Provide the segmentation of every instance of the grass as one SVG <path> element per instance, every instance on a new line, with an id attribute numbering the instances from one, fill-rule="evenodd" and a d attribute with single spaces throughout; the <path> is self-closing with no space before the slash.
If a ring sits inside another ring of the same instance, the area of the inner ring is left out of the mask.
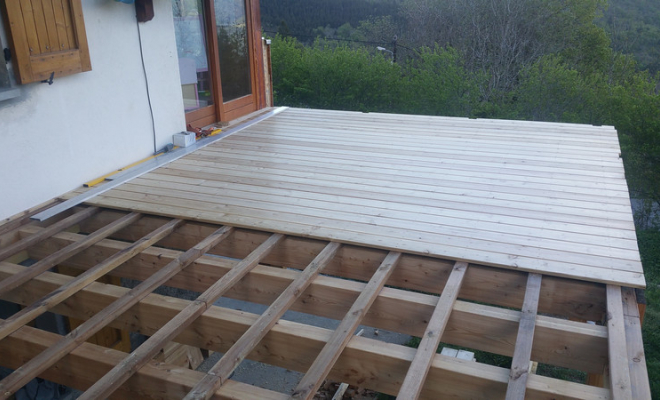
<path id="1" fill-rule="evenodd" d="M 660 231 L 653 231 L 648 230 L 637 232 L 638 242 L 643 264 L 647 284 L 647 288 L 645 292 L 647 304 L 643 326 L 643 333 L 645 352 L 649 377 L 651 385 L 652 398 L 660 399 Z"/>

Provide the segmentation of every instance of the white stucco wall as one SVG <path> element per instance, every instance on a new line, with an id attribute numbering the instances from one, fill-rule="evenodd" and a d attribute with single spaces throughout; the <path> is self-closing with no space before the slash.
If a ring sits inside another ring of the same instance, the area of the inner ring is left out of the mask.
<path id="1" fill-rule="evenodd" d="M 110 0 L 82 0 L 92 66 L 92 71 L 55 79 L 53 85 L 38 83 L 19 86 L 22 94 L 18 98 L 0 102 L 0 220 L 76 188 L 83 183 L 148 156 L 154 152 L 154 135 L 142 64 L 134 6 Z M 155 18 L 151 21 L 139 24 L 155 124 L 155 147 L 159 149 L 171 141 L 171 135 L 185 129 L 185 122 L 170 0 L 155 0 Z M 6 35 L 2 32 L 3 45 L 8 46 Z"/>

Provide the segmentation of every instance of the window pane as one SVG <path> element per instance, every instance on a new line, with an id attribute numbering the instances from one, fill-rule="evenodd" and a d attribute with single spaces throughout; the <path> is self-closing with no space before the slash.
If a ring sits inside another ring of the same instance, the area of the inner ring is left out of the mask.
<path id="1" fill-rule="evenodd" d="M 215 12 L 220 64 L 223 103 L 252 93 L 251 83 L 247 25 L 245 4 L 244 0 L 215 0 Z"/>
<path id="2" fill-rule="evenodd" d="M 209 67 L 205 28 L 204 8 L 201 0 L 172 0 L 179 66 L 185 110 L 192 111 L 213 104 L 212 83 Z"/>

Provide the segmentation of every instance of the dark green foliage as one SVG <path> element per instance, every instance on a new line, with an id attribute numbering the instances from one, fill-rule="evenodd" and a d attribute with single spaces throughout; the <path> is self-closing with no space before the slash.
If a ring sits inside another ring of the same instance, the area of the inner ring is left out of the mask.
<path id="1" fill-rule="evenodd" d="M 354 28 L 359 25 L 360 21 L 373 17 L 388 15 L 397 15 L 398 0 L 265 0 L 261 0 L 260 4 L 263 28 L 268 31 L 277 31 L 283 21 L 292 36 L 298 36 L 303 40 L 307 36 L 313 36 L 316 28 L 329 26 L 335 29 L 349 22 Z"/>
<path id="2" fill-rule="evenodd" d="M 647 69 L 654 73 L 660 71 L 660 2 L 656 0 L 609 0 L 609 7 L 605 10 L 603 18 L 599 21 L 600 25 L 605 26 L 612 39 L 613 49 L 626 53 L 633 54 L 640 65 L 641 69 Z"/>
<path id="3" fill-rule="evenodd" d="M 647 281 L 647 287 L 645 294 L 647 302 L 647 306 L 643 328 L 644 346 L 653 398 L 660 399 L 660 231 L 649 231 L 638 231 L 638 239 L 639 247 L 644 265 L 645 276 Z"/>
<path id="4" fill-rule="evenodd" d="M 472 75 L 463 67 L 460 55 L 452 49 L 428 48 L 421 49 L 416 59 L 408 61 L 405 65 L 393 63 L 390 54 L 317 41 L 313 46 L 304 47 L 294 38 L 283 38 L 278 36 L 273 40 L 272 61 L 276 104 L 317 108 L 381 112 L 437 114 L 455 116 L 470 114 L 472 109 L 478 102 L 478 78 Z M 438 74 L 439 69 L 445 73 Z"/>

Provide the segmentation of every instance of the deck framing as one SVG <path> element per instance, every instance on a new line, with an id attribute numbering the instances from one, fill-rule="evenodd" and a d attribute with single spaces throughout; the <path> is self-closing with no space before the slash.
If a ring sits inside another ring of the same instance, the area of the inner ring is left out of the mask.
<path id="1" fill-rule="evenodd" d="M 611 295 L 621 287 L 548 276 L 538 280 L 536 298 L 528 299 L 527 273 L 404 253 L 400 254 L 355 245 L 336 246 L 328 252 L 329 242 L 149 215 L 135 216 L 127 212 L 102 208 L 66 232 L 36 223 L 24 224 L 5 234 L 16 243 L 30 239 L 32 244 L 21 251 L 32 260 L 47 259 L 55 250 L 86 242 L 87 238 L 122 220 L 134 219 L 133 223 L 78 252 L 72 252 L 59 264 L 92 272 L 162 230 L 164 238 L 128 258 L 120 267 L 103 269 L 112 275 L 150 282 L 137 298 L 130 289 L 45 271 L 3 295 L 2 299 L 33 309 L 55 293 L 66 291 L 68 297 L 47 304 L 50 311 L 85 320 L 96 329 L 106 325 L 162 338 L 151 350 L 157 349 L 171 339 L 181 343 L 220 352 L 231 352 L 235 343 L 240 356 L 306 373 L 311 371 L 318 356 L 325 354 L 321 373 L 314 373 L 313 387 L 328 378 L 395 395 L 403 388 L 410 398 L 435 398 L 447 396 L 505 397 L 509 383 L 510 370 L 475 362 L 467 362 L 432 353 L 436 341 L 514 357 L 521 347 L 527 349 L 530 360 L 577 369 L 593 374 L 609 368 L 612 378 L 624 376 L 629 384 L 626 390 L 644 393 L 645 371 L 638 363 L 628 368 L 628 354 L 640 354 L 637 332 L 629 322 L 639 318 L 637 307 L 630 307 L 630 299 Z M 128 391 L 150 399 L 159 384 L 177 387 L 167 398 L 181 398 L 203 380 L 219 382 L 191 398 L 284 398 L 288 395 L 246 387 L 226 379 L 237 359 L 233 358 L 229 368 L 218 376 L 187 372 L 177 379 L 144 356 L 138 364 L 118 351 L 103 360 L 89 361 L 100 348 L 79 340 L 64 342 L 64 338 L 15 324 L 0 344 L 0 352 L 10 368 L 22 367 L 0 383 L 3 399 L 34 376 L 46 377 L 84 390 L 95 384 L 104 390 L 87 394 L 121 398 Z M 427 338 L 430 330 L 437 333 L 430 344 L 414 349 L 351 335 L 352 329 L 341 333 L 278 319 L 288 309 L 333 318 L 355 320 L 351 309 L 362 310 L 360 320 L 366 325 Z M 616 386 L 601 388 L 529 374 L 524 390 L 527 398 L 604 399 L 621 389 Z M 218 293 L 219 284 L 226 296 L 272 305 L 277 310 L 260 317 L 208 304 Z M 154 294 L 152 289 L 165 281 L 170 286 L 201 292 L 211 288 L 214 297 L 193 302 Z M 423 359 L 421 370 L 428 370 L 426 378 L 412 385 L 419 394 L 405 390 L 406 374 L 417 358 Z M 543 314 L 536 316 L 534 338 L 518 329 L 531 300 Z M 14 260 L 0 262 L 0 281 L 24 274 L 27 269 Z M 85 378 L 73 379 L 61 370 L 62 361 L 78 360 L 68 367 Z M 102 376 L 113 368 L 123 374 L 122 384 L 107 385 L 114 379 Z M 611 314 L 614 326 L 586 324 L 587 319 L 602 319 Z M 246 275 L 241 280 L 231 278 L 229 286 L 222 285 L 234 272 Z M 317 268 L 305 278 L 305 266 L 311 262 Z M 430 284 L 423 278 L 431 273 L 440 277 Z M 461 265 L 461 279 L 457 281 L 455 265 Z M 101 365 L 84 374 L 86 364 Z M 500 297 L 500 282 L 510 294 Z M 321 253 L 322 265 L 311 261 Z M 264 242 L 269 251 L 256 251 Z M 368 289 L 373 276 L 376 290 Z M 391 271 L 382 271 L 383 265 L 393 267 Z M 369 293 L 367 307 L 362 293 Z M 192 263 L 186 268 L 177 260 Z M 69 213 L 79 216 L 79 208 Z M 133 300 L 128 308 L 127 295 Z M 608 354 L 616 354 L 616 363 Z"/>

